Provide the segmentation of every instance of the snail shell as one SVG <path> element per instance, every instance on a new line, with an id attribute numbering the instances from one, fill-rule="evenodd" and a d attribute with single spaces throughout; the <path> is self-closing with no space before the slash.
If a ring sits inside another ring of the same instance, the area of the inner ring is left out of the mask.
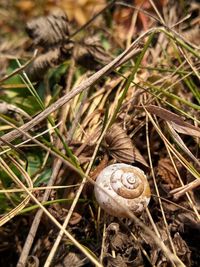
<path id="1" fill-rule="evenodd" d="M 127 210 L 128 209 L 136 215 L 140 215 L 145 208 L 149 204 L 151 194 L 149 184 L 145 175 L 143 171 L 140 169 L 127 164 L 117 163 L 107 167 L 101 172 L 97 178 L 96 183 L 97 184 L 94 188 L 95 197 L 101 208 L 111 215 L 118 217 L 129 217 Z"/>

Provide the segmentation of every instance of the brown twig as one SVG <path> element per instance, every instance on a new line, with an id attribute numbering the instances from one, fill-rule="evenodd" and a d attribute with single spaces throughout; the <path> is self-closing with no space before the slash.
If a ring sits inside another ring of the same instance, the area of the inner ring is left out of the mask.
<path id="1" fill-rule="evenodd" d="M 178 188 L 174 189 L 169 193 L 173 194 L 174 198 L 177 199 L 184 195 L 185 193 L 190 191 L 191 190 L 195 189 L 196 187 L 200 186 L 200 179 L 197 179 L 193 181 L 188 184 Z"/>

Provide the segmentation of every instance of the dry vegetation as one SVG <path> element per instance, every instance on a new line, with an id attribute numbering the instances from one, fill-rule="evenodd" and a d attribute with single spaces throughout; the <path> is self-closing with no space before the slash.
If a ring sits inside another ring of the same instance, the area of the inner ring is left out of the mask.
<path id="1" fill-rule="evenodd" d="M 200 199 L 199 195 L 200 175 L 200 82 L 199 65 L 200 53 L 199 49 L 200 37 L 200 4 L 196 1 L 173 0 L 87 1 L 37 1 L 1 1 L 0 8 L 1 21 L 0 60 L 1 65 L 0 74 L 0 206 L 0 266 L 67 266 L 118 266 L 129 267 L 156 266 L 160 267 L 175 266 L 200 266 Z M 151 190 L 151 202 L 141 215 L 137 217 L 123 207 L 129 215 L 129 219 L 110 216 L 99 208 L 94 196 L 94 184 L 99 173 L 107 166 L 118 161 L 140 167 L 147 175 Z"/>

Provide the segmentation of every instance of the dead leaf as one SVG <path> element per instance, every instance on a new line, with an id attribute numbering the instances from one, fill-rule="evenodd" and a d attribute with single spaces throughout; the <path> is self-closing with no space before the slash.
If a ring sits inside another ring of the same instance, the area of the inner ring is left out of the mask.
<path id="1" fill-rule="evenodd" d="M 71 225 L 75 225 L 79 223 L 81 221 L 82 217 L 79 213 L 75 212 L 74 211 L 70 219 L 69 224 Z"/>
<path id="2" fill-rule="evenodd" d="M 131 163 L 134 162 L 134 158 L 133 147 L 131 140 L 126 133 L 119 124 L 113 124 L 108 130 L 106 134 L 104 139 L 105 141 L 105 145 L 107 149 L 109 154 L 115 159 L 119 162 Z"/>
<path id="3" fill-rule="evenodd" d="M 119 255 L 118 255 L 114 258 L 111 254 L 107 254 L 105 258 L 104 259 L 104 266 L 111 267 L 119 266 L 122 267 L 128 267 L 126 263 L 124 262 L 123 258 Z"/>
<path id="4" fill-rule="evenodd" d="M 200 137 L 200 128 L 194 126 L 187 123 L 187 126 L 185 122 L 185 125 L 179 125 L 173 122 L 171 122 L 172 127 L 178 132 L 184 134 L 193 136 Z"/>
<path id="5" fill-rule="evenodd" d="M 195 216 L 193 214 L 189 213 L 185 213 L 187 212 L 179 214 L 178 215 L 178 220 L 182 223 L 183 223 L 186 228 L 191 229 L 194 231 L 200 236 L 200 225 L 199 221 L 197 221 Z"/>
<path id="6" fill-rule="evenodd" d="M 104 145 L 110 155 L 119 162 L 128 163 L 133 163 L 135 160 L 141 163 L 146 166 L 148 166 L 148 165 L 145 160 L 137 149 L 134 147 L 132 142 L 130 138 L 119 124 L 115 123 L 108 130 L 105 136 L 104 141 L 105 141 Z"/>
<path id="7" fill-rule="evenodd" d="M 177 253 L 177 255 L 183 262 L 184 264 L 185 262 L 186 266 L 190 267 L 191 265 L 191 252 L 186 243 L 182 238 L 178 232 L 176 233 L 175 234 L 173 240 L 174 246 Z"/>
<path id="8" fill-rule="evenodd" d="M 103 260 L 104 264 L 104 266 L 108 266 L 112 267 L 116 266 L 131 267 L 136 267 L 143 266 L 143 260 L 141 255 L 141 251 L 136 243 L 134 243 L 133 238 L 129 233 L 125 233 L 121 232 L 120 228 L 118 223 L 112 223 L 107 227 L 106 231 L 105 248 L 105 255 Z M 117 257 L 113 257 L 110 253 L 110 251 L 114 251 L 116 256 Z"/>
<path id="9" fill-rule="evenodd" d="M 29 78 L 33 81 L 37 80 L 43 77 L 46 72 L 47 72 L 49 68 L 55 67 L 62 63 L 65 60 L 71 55 L 71 53 L 73 45 L 72 43 L 68 43 L 61 47 L 60 46 L 53 49 L 45 53 L 38 56 L 33 62 L 33 63 L 28 66 L 25 70 L 25 71 Z"/>
<path id="10" fill-rule="evenodd" d="M 48 16 L 44 16 L 34 19 L 33 20 L 28 22 L 26 28 L 28 35 L 32 38 L 35 45 L 39 45 L 46 48 L 57 44 L 65 40 L 69 35 L 68 19 L 65 13 L 61 10 L 55 10 L 53 13 Z"/>
<path id="11" fill-rule="evenodd" d="M 157 116 L 163 119 L 164 120 L 168 121 L 172 124 L 174 129 L 178 132 L 184 134 L 197 137 L 200 137 L 200 128 L 194 126 L 184 121 L 185 120 L 178 115 L 172 112 L 160 107 L 153 105 L 148 105 L 150 106 L 145 106 L 145 108 L 148 112 Z"/>

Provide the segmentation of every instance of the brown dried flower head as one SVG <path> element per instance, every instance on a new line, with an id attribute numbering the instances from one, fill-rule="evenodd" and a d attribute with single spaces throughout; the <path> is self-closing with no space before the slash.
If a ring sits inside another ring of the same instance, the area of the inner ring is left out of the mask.
<path id="1" fill-rule="evenodd" d="M 36 18 L 28 22 L 26 26 L 26 30 L 29 36 L 32 38 L 35 45 L 39 45 L 46 48 L 49 47 L 53 46 L 65 40 L 69 35 L 69 25 L 68 19 L 65 13 L 61 10 L 55 10 L 49 15 Z"/>
<path id="2" fill-rule="evenodd" d="M 116 123 L 111 126 L 108 130 L 104 138 L 105 144 L 104 144 L 109 154 L 115 159 L 119 162 L 130 163 L 134 162 L 134 148 L 132 142 L 130 138 L 119 124 Z"/>

